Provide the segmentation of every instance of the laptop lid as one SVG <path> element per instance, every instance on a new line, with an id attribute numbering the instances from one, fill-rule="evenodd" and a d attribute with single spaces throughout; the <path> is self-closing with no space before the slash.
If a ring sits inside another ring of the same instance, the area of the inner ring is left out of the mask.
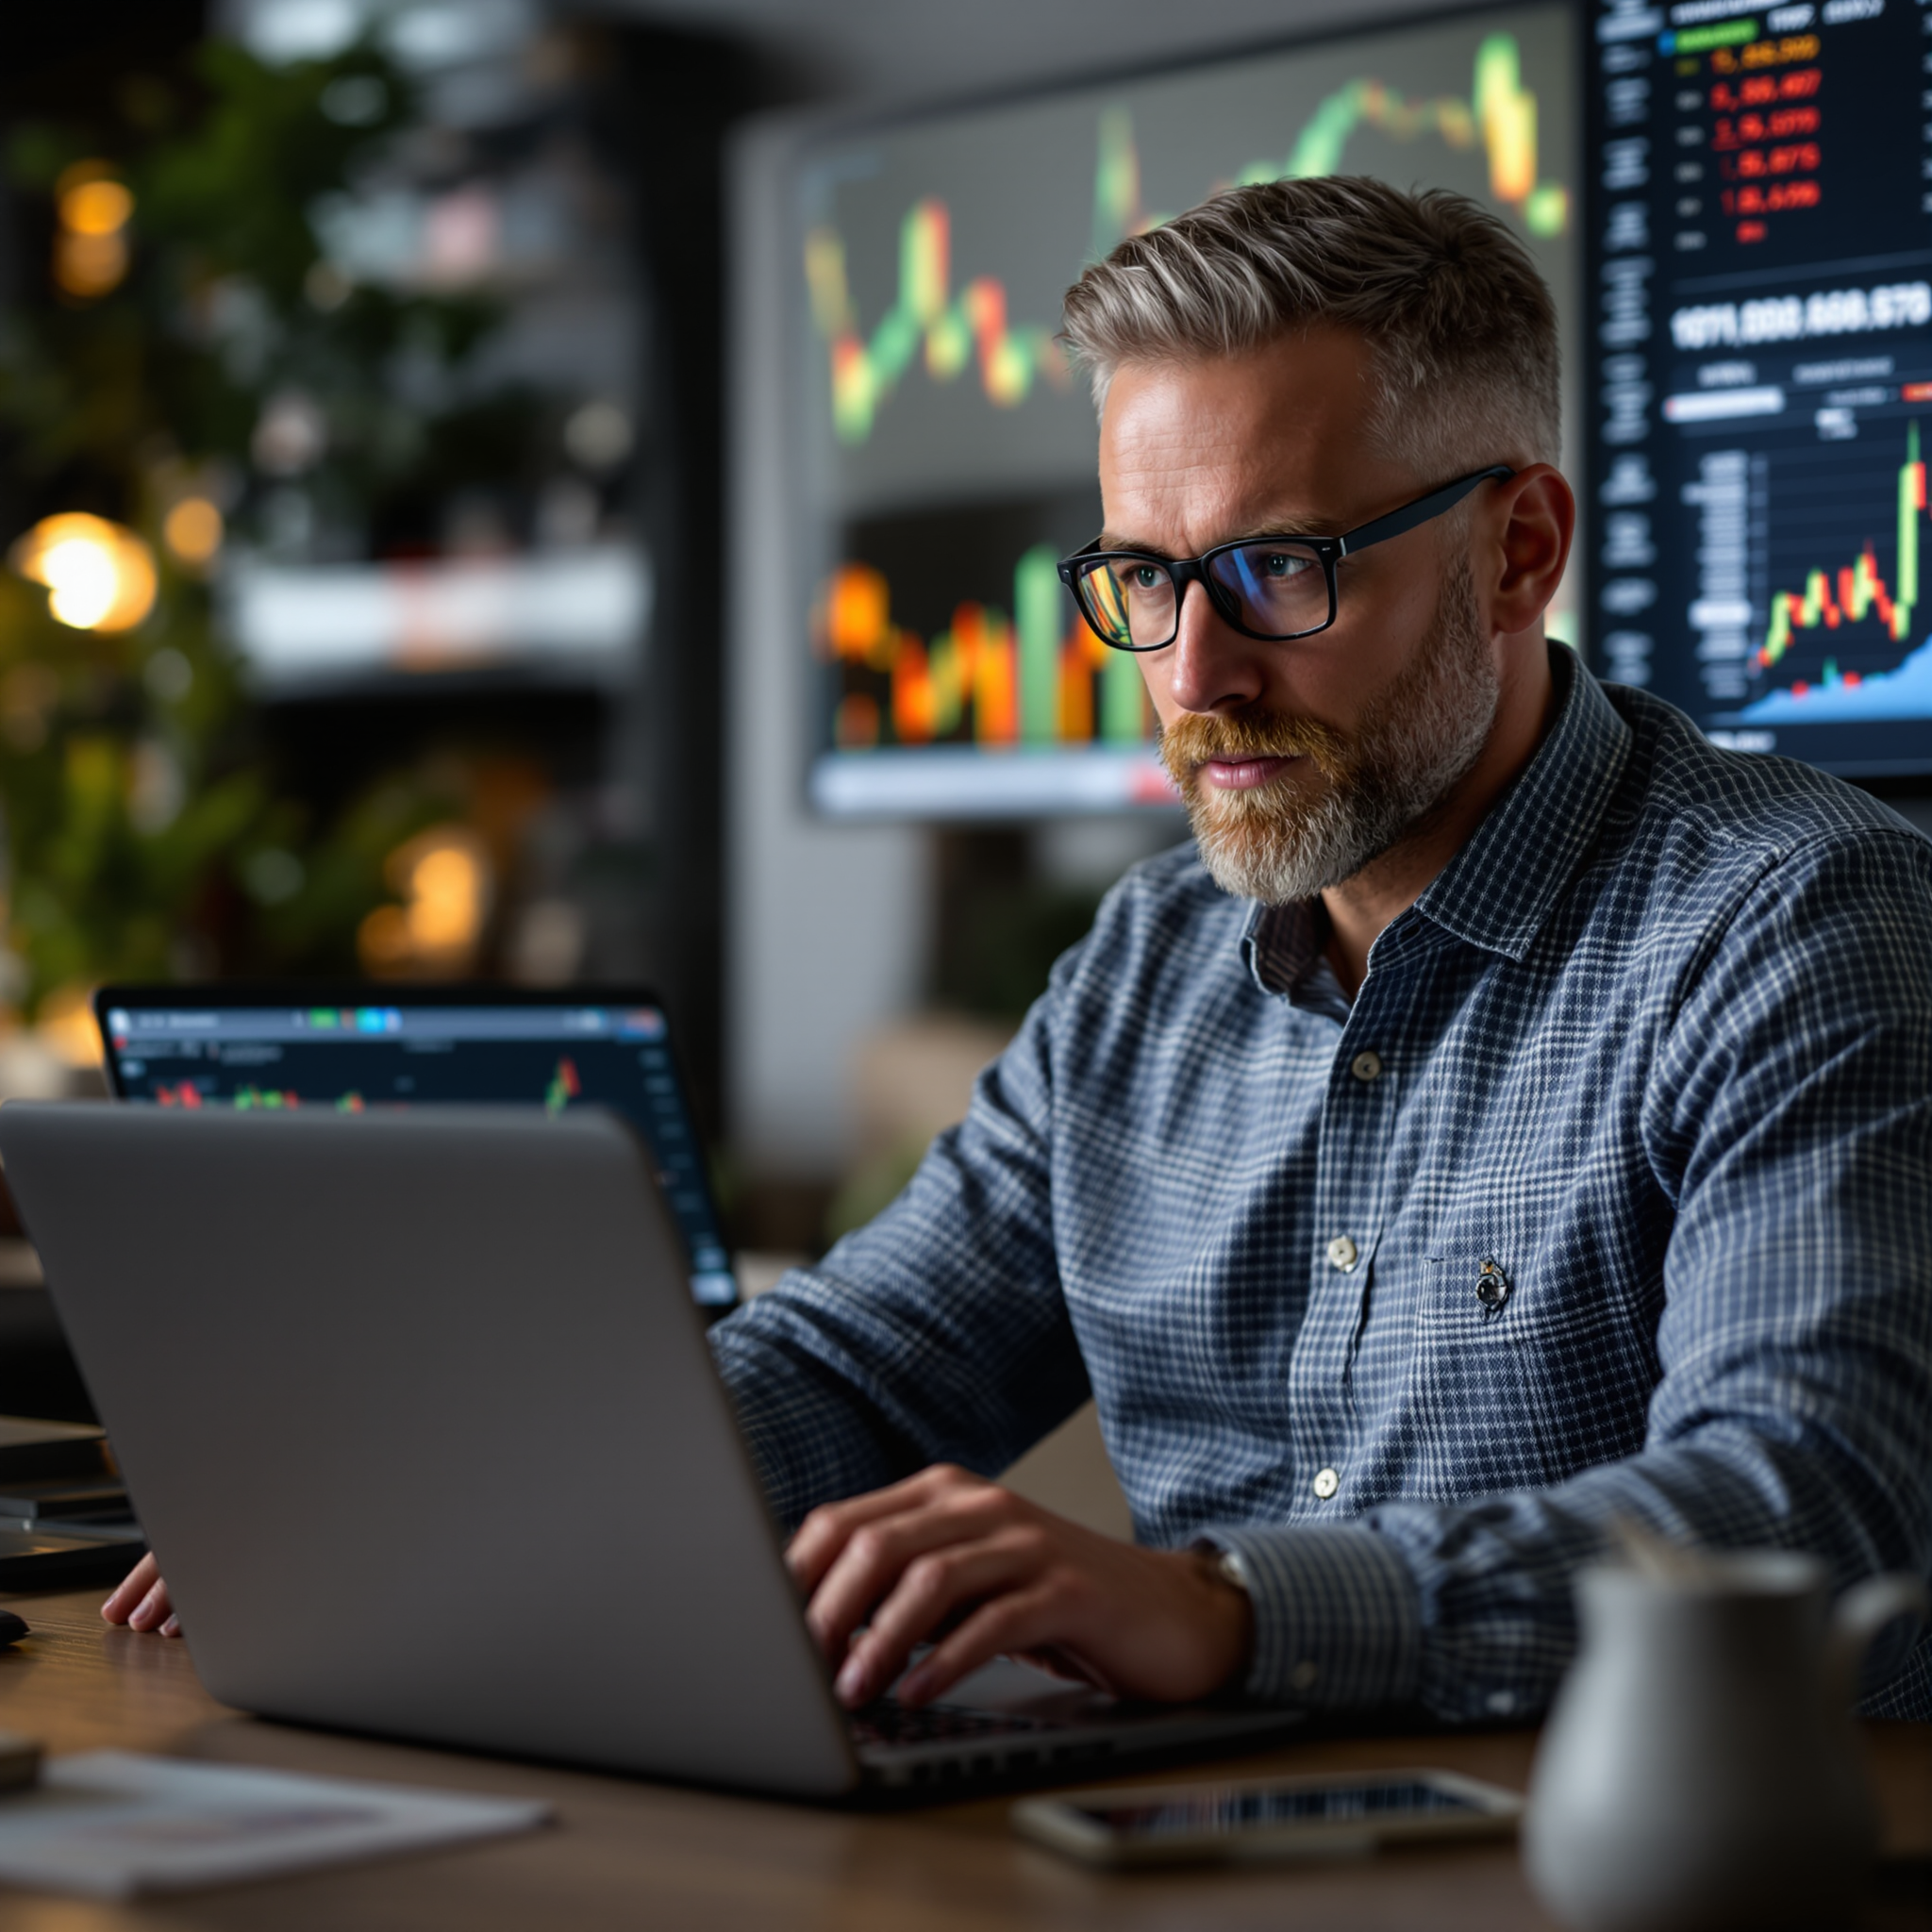
<path id="1" fill-rule="evenodd" d="M 693 1299 L 718 1315 L 740 1300 L 664 1007 L 647 989 L 616 987 L 556 991 L 477 986 L 108 986 L 93 997 L 110 1086 L 117 1097 L 183 1109 L 394 1108 L 431 1103 L 523 1103 L 556 1114 L 582 1105 L 602 1105 L 625 1118 L 648 1147 L 683 1245 Z"/>
<path id="2" fill-rule="evenodd" d="M 628 1128 L 602 1111 L 429 1108 L 353 1115 L 308 1108 L 279 1111 L 14 1104 L 0 1109 L 0 1154 L 66 1328 L 179 1608 L 197 1669 L 214 1696 L 262 1714 L 627 1771 L 820 1796 L 850 1789 L 858 1770 L 683 1278 L 681 1247 Z"/>

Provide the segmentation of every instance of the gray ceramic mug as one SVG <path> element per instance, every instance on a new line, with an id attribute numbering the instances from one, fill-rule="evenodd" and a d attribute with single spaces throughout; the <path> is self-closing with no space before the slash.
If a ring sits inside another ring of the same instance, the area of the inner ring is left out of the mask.
<path id="1" fill-rule="evenodd" d="M 1553 1707 L 1537 1757 L 1524 1834 L 1524 1860 L 1532 1887 L 1554 1916 L 1578 1932 L 1757 1932 L 1845 1923 L 1876 1848 L 1876 1821 L 1850 1719 L 1860 1662 L 1873 1637 L 1894 1617 L 1927 1614 L 1927 1590 L 1915 1578 L 1891 1574 L 1861 1582 L 1832 1607 L 1824 1566 L 1803 1554 L 1764 1552 L 1680 1556 L 1667 1573 L 1624 1565 L 1593 1566 L 1578 1577 L 1580 1651 Z"/>

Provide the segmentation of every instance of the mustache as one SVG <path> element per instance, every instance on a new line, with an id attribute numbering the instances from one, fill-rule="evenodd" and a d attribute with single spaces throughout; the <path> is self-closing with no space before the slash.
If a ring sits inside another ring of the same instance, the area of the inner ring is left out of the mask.
<path id="1" fill-rule="evenodd" d="M 1161 730 L 1159 753 L 1175 781 L 1186 792 L 1199 766 L 1210 760 L 1230 761 L 1267 758 L 1306 758 L 1330 780 L 1348 778 L 1356 767 L 1353 740 L 1318 719 L 1250 706 L 1224 715 L 1186 714 Z"/>

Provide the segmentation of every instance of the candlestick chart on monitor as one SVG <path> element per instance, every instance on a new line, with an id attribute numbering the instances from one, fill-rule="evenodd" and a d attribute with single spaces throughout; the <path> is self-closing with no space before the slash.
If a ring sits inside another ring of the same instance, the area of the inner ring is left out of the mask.
<path id="1" fill-rule="evenodd" d="M 935 383 L 949 383 L 972 373 L 989 404 L 1008 408 L 1024 402 L 1040 379 L 1064 387 L 1070 373 L 1050 320 L 1015 318 L 1007 282 L 984 271 L 955 287 L 951 210 L 945 198 L 928 192 L 909 205 L 899 223 L 897 299 L 870 331 L 862 322 L 849 284 L 846 240 L 834 225 L 816 225 L 805 239 L 805 271 L 815 326 L 826 345 L 833 424 L 841 441 L 860 444 L 871 435 L 879 411 L 917 363 Z M 1341 172 L 1357 132 L 1369 128 L 1403 144 L 1432 138 L 1449 151 L 1481 151 L 1490 198 L 1539 237 L 1561 234 L 1572 217 L 1569 189 L 1541 170 L 1538 97 L 1523 83 L 1521 48 L 1514 34 L 1495 31 L 1476 42 L 1469 93 L 1411 97 L 1370 73 L 1355 76 L 1319 101 L 1283 152 L 1254 158 L 1197 186 L 1202 196 L 1230 186 Z M 1172 217 L 1145 207 L 1132 109 L 1114 103 L 1096 115 L 1093 207 L 1086 258 L 1098 260 L 1120 240 L 1157 227 Z"/>
<path id="2" fill-rule="evenodd" d="M 886 741 L 908 746 L 957 741 L 987 747 L 1032 744 L 1143 743 L 1152 736 L 1144 687 L 1132 656 L 1107 648 L 1078 618 L 1065 622 L 1054 548 L 1034 544 L 1013 567 L 1013 613 L 969 599 L 957 604 L 946 627 L 926 639 L 892 621 L 891 581 L 863 562 L 842 565 L 828 583 L 817 625 L 824 648 L 848 674 L 850 682 L 838 700 L 833 733 L 842 750 L 868 749 Z"/>
<path id="3" fill-rule="evenodd" d="M 295 1088 L 265 1088 L 244 1081 L 225 1091 L 219 1080 L 184 1078 L 174 1083 L 159 1079 L 152 1081 L 148 1095 L 157 1105 L 192 1111 L 227 1107 L 239 1111 L 299 1109 L 305 1103 L 302 1091 Z M 352 1090 L 325 1096 L 311 1091 L 308 1104 L 330 1106 L 342 1112 L 363 1112 L 365 1104 L 360 1091 Z"/>
<path id="4" fill-rule="evenodd" d="M 1134 656 L 1108 648 L 1080 619 L 1058 578 L 1057 561 L 1068 542 L 1024 541 L 1029 530 L 1082 527 L 1099 514 L 1080 491 L 1067 500 L 871 519 L 851 530 L 855 557 L 838 567 L 824 583 L 813 615 L 814 645 L 834 680 L 833 741 L 842 752 L 952 744 L 983 749 L 1146 745 L 1152 739 L 1152 714 Z M 963 591 L 949 602 L 938 587 Z"/>
<path id="5" fill-rule="evenodd" d="M 1776 588 L 1771 594 L 1765 633 L 1752 659 L 1753 683 L 1763 691 L 1735 715 L 1741 723 L 1807 724 L 1932 717 L 1932 638 L 1922 637 L 1920 562 L 1921 529 L 1927 514 L 1927 482 L 1917 420 L 1907 423 L 1895 479 L 1892 525 L 1883 564 L 1879 541 L 1868 535 L 1854 556 L 1807 569 L 1795 587 Z"/>

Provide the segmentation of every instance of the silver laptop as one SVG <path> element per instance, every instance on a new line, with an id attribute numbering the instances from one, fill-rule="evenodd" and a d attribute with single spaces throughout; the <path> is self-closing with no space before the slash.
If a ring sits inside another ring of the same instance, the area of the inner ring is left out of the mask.
<path id="1" fill-rule="evenodd" d="M 13 1103 L 0 1109 L 0 1157 L 208 1690 L 224 1702 L 268 1716 L 641 1774 L 823 1798 L 879 1786 L 953 1788 L 959 1778 L 1082 1772 L 1127 1752 L 1227 1747 L 1293 1722 L 1281 1710 L 1131 1708 L 1010 1664 L 994 1665 L 925 1712 L 883 1703 L 854 1718 L 836 1704 L 708 1346 L 675 1229 L 637 1140 L 611 1115 L 467 1107 L 383 1113 L 194 1111 Z"/>

